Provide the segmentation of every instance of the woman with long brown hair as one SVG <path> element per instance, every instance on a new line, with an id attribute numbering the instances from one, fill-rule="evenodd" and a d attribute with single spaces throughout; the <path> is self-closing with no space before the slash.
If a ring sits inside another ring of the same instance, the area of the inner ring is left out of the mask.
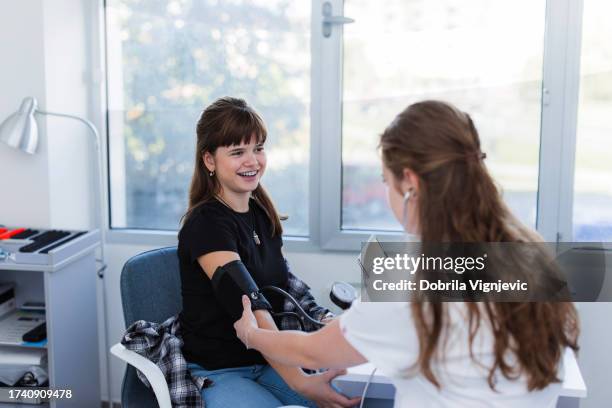
<path id="1" fill-rule="evenodd" d="M 213 385 L 202 390 L 202 396 L 207 407 L 274 407 L 293 404 L 310 406 L 349 407 L 355 402 L 339 394 L 330 386 L 330 382 L 341 370 L 309 375 L 299 368 L 268 361 L 258 351 L 246 349 L 236 336 L 232 325 L 242 312 L 240 294 L 231 278 L 237 274 L 261 287 L 272 285 L 299 295 L 299 304 L 316 321 L 329 319 L 328 310 L 317 305 L 305 284 L 291 274 L 282 253 L 282 229 L 279 216 L 270 198 L 260 182 L 267 164 L 264 146 L 267 134 L 264 122 L 254 109 L 241 99 L 226 97 L 216 100 L 203 111 L 196 128 L 197 140 L 194 172 L 189 193 L 189 204 L 178 239 L 178 252 L 181 276 L 183 308 L 180 317 L 183 341 L 182 351 L 192 375 L 210 379 Z M 269 312 L 288 311 L 284 300 L 273 294 L 253 302 L 254 316 L 260 326 L 275 331 L 278 327 Z"/>
<path id="2" fill-rule="evenodd" d="M 559 395 L 562 357 L 567 346 L 577 351 L 578 322 L 574 304 L 559 302 L 459 302 L 415 301 L 411 303 L 370 303 L 356 301 L 348 311 L 317 332 L 308 334 L 292 332 L 273 333 L 258 326 L 251 316 L 248 298 L 242 298 L 245 308 L 242 318 L 234 324 L 239 337 L 247 345 L 280 362 L 311 368 L 327 367 L 342 368 L 370 361 L 395 381 L 397 407 L 553 407 Z M 538 235 L 521 224 L 506 207 L 484 163 L 478 134 L 470 117 L 449 104 L 438 101 L 424 101 L 410 106 L 400 113 L 380 137 L 384 180 L 388 185 L 388 200 L 392 211 L 406 231 L 420 236 L 422 244 L 448 243 L 533 242 L 541 240 Z"/>

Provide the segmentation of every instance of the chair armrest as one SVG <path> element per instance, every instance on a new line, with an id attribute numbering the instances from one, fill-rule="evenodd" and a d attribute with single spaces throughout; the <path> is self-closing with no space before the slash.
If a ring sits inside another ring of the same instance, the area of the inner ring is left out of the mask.
<path id="1" fill-rule="evenodd" d="M 166 381 L 161 371 L 154 363 L 133 351 L 126 349 L 120 342 L 111 347 L 110 351 L 114 355 L 125 362 L 131 365 L 143 373 L 149 382 L 153 390 L 160 408 L 172 408 L 170 396 Z"/>

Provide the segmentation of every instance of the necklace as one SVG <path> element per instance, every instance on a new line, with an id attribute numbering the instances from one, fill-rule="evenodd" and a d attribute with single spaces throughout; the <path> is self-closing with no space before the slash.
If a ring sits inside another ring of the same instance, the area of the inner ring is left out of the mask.
<path id="1" fill-rule="evenodd" d="M 251 218 L 251 225 L 249 226 L 241 217 L 237 216 L 234 214 L 235 217 L 240 220 L 243 224 L 247 226 L 247 228 L 251 228 L 253 233 L 252 237 L 256 245 L 261 245 L 261 242 L 259 237 L 255 230 L 254 216 L 252 213 L 249 204 L 249 208 L 248 213 L 250 214 Z M 215 198 L 224 205 L 234 212 L 236 211 L 224 200 L 218 195 L 215 195 Z"/>

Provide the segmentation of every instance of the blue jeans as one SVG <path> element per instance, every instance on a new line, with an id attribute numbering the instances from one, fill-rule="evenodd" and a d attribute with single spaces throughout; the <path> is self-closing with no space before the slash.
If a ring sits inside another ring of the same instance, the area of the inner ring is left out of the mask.
<path id="1" fill-rule="evenodd" d="M 207 377 L 214 382 L 211 386 L 202 390 L 202 394 L 207 408 L 274 408 L 285 405 L 295 405 L 307 407 L 317 407 L 314 403 L 292 390 L 270 365 L 255 365 L 243 367 L 229 368 L 214 370 L 207 370 L 194 363 L 188 363 L 187 368 L 196 375 Z"/>

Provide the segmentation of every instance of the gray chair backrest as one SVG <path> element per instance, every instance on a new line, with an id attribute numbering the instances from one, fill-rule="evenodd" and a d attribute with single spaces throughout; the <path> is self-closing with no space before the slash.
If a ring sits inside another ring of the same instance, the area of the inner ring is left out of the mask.
<path id="1" fill-rule="evenodd" d="M 138 320 L 143 320 L 161 323 L 168 318 L 180 312 L 182 307 L 180 272 L 176 246 L 148 251 L 135 256 L 128 260 L 123 268 L 120 281 L 122 302 L 126 327 Z"/>
<path id="2" fill-rule="evenodd" d="M 143 320 L 160 323 L 181 311 L 182 307 L 180 274 L 177 247 L 169 247 L 150 251 L 134 256 L 126 262 L 122 270 L 120 281 L 121 294 L 125 323 L 127 327 L 137 320 Z M 158 406 L 153 392 L 149 389 L 137 378 L 136 371 L 132 366 L 128 366 L 123 380 L 122 393 L 122 408 L 149 408 Z"/>

